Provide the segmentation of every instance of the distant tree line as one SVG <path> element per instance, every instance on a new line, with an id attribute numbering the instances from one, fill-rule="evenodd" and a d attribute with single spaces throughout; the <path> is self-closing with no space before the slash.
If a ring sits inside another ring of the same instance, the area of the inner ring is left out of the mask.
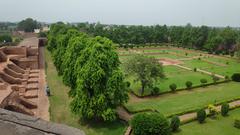
<path id="1" fill-rule="evenodd" d="M 91 37 L 88 35 L 69 25 L 66 25 L 62 23 L 52 24 L 50 32 L 48 34 L 48 44 L 47 49 L 51 52 L 54 63 L 58 72 L 63 78 L 63 82 L 71 88 L 69 95 L 73 98 L 70 106 L 73 113 L 79 116 L 84 119 L 98 119 L 106 121 L 111 121 L 116 119 L 116 114 L 115 110 L 117 106 L 127 102 L 128 98 L 128 93 L 126 87 L 126 82 L 124 82 L 124 77 L 122 72 L 120 69 L 120 63 L 117 52 L 115 50 L 115 46 L 111 40 L 99 36 L 95 37 Z"/>
<path id="2" fill-rule="evenodd" d="M 236 49 L 236 45 L 240 38 L 240 32 L 238 29 L 229 27 L 222 28 L 202 26 L 198 27 L 195 27 L 188 23 L 186 26 L 168 26 L 164 25 L 162 26 L 158 25 L 150 26 L 144 26 L 138 25 L 140 26 L 130 25 L 131 26 L 123 25 L 105 25 L 98 23 L 94 24 L 84 23 L 79 23 L 77 28 L 82 31 L 86 32 L 95 36 L 101 36 L 106 37 L 110 39 L 115 43 L 119 44 L 120 47 L 125 47 L 142 46 L 154 44 L 156 45 L 160 43 L 170 43 L 174 45 L 179 47 L 192 48 L 196 49 L 205 50 L 211 53 L 222 53 L 226 54 L 233 53 Z"/>

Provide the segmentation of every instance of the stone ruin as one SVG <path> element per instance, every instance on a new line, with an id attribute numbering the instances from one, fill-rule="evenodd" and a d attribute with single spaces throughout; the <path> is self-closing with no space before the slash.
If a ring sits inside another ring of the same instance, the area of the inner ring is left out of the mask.
<path id="1" fill-rule="evenodd" d="M 39 52 L 38 47 L 24 46 L 13 46 L 11 47 L 4 47 L 0 48 L 0 107 L 9 110 L 29 115 L 35 115 L 36 111 L 38 107 L 37 102 L 38 98 L 39 82 Z"/>

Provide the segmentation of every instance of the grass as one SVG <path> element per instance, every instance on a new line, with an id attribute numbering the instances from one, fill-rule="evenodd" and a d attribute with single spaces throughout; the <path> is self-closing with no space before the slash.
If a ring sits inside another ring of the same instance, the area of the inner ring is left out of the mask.
<path id="1" fill-rule="evenodd" d="M 164 73 L 165 71 L 166 78 L 160 80 L 153 85 L 156 86 L 159 88 L 160 88 L 160 93 L 167 92 L 165 91 L 170 91 L 169 85 L 173 84 L 174 82 L 177 86 L 177 89 L 181 89 L 186 88 L 185 82 L 190 81 L 193 83 L 193 86 L 197 86 L 201 85 L 200 79 L 207 79 L 208 83 L 212 83 L 212 77 L 208 75 L 197 72 L 190 71 L 174 66 L 164 66 Z M 134 77 L 128 77 L 128 78 L 131 83 L 131 89 L 134 93 L 139 95 L 140 94 L 139 91 L 141 87 L 141 84 L 138 82 L 134 82 Z M 146 89 L 144 95 L 150 95 L 151 93 L 151 89 Z"/>
<path id="2" fill-rule="evenodd" d="M 78 128 L 82 130 L 88 135 L 122 135 L 126 129 L 126 125 L 123 123 L 119 121 L 108 123 L 93 122 L 89 123 L 84 123 L 80 121 L 78 117 L 73 115 L 70 110 L 69 108 L 69 104 L 71 100 L 68 95 L 69 88 L 65 86 L 62 82 L 62 78 L 58 76 L 56 69 L 51 58 L 50 53 L 46 50 L 45 49 L 45 53 L 47 82 L 51 90 L 51 92 L 52 96 L 49 98 L 50 102 L 50 106 L 49 111 L 50 109 L 50 120 L 57 123 L 61 123 L 64 124 Z"/>
<path id="3" fill-rule="evenodd" d="M 188 111 L 194 109 L 198 109 L 206 106 L 209 104 L 217 103 L 222 102 L 236 98 L 239 98 L 240 93 L 239 86 L 240 88 L 240 83 L 230 82 L 231 83 L 227 83 L 211 86 L 210 86 L 203 88 L 198 88 L 193 90 L 185 91 L 169 95 L 165 95 L 154 98 L 142 99 L 142 101 L 134 102 L 130 102 L 125 105 L 127 109 L 131 112 L 134 112 L 147 109 L 153 109 L 157 110 L 165 115 L 171 115 L 177 113 Z"/>
<path id="4" fill-rule="evenodd" d="M 229 112 L 230 115 L 227 117 L 218 116 L 217 119 L 212 119 L 208 118 L 204 124 L 200 124 L 197 122 L 196 121 L 191 123 L 186 124 L 180 127 L 181 131 L 178 133 L 173 134 L 176 135 L 238 135 L 240 134 L 240 130 L 234 127 L 233 128 L 234 118 L 239 117 L 240 117 L 240 109 L 236 109 Z"/>

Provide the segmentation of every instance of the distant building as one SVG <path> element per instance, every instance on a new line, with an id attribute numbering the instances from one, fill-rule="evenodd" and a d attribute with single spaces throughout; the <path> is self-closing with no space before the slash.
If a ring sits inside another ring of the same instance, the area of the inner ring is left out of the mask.
<path id="1" fill-rule="evenodd" d="M 40 33 L 40 29 L 34 29 L 34 33 Z"/>

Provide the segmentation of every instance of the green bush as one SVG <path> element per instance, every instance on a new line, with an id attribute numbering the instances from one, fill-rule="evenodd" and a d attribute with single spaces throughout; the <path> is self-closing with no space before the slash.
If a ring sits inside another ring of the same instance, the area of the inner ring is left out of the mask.
<path id="1" fill-rule="evenodd" d="M 231 78 L 232 78 L 233 81 L 240 82 L 240 73 L 234 73 Z"/>
<path id="2" fill-rule="evenodd" d="M 159 93 L 160 89 L 158 87 L 154 87 L 151 92 L 152 95 L 157 95 Z"/>
<path id="3" fill-rule="evenodd" d="M 174 116 L 171 118 L 171 122 L 170 126 L 172 130 L 173 131 L 177 131 L 179 128 L 180 124 L 180 120 L 178 116 Z"/>
<path id="4" fill-rule="evenodd" d="M 240 118 L 236 118 L 234 122 L 234 127 L 238 128 L 239 130 L 240 128 Z"/>
<path id="5" fill-rule="evenodd" d="M 170 135 L 171 133 L 171 131 L 170 126 L 168 121 L 162 114 L 158 113 L 139 113 L 134 116 L 130 122 L 130 124 L 133 130 L 133 134 L 136 135 Z"/>
<path id="6" fill-rule="evenodd" d="M 209 105 L 208 106 L 209 114 L 212 118 L 216 118 L 217 113 L 218 115 L 218 111 L 216 107 L 217 106 L 215 106 L 211 104 Z"/>
<path id="7" fill-rule="evenodd" d="M 197 111 L 197 120 L 200 122 L 198 123 L 203 123 L 205 121 L 206 117 L 206 113 L 205 109 L 201 109 Z"/>
<path id="8" fill-rule="evenodd" d="M 189 89 L 192 88 L 193 83 L 190 81 L 188 81 L 185 83 L 187 88 Z"/>
<path id="9" fill-rule="evenodd" d="M 197 68 L 194 68 L 193 71 L 196 72 L 197 70 Z"/>
<path id="10" fill-rule="evenodd" d="M 227 116 L 229 111 L 229 104 L 227 103 L 223 103 L 221 107 L 221 112 L 222 116 Z"/>
<path id="11" fill-rule="evenodd" d="M 207 80 L 205 79 L 201 79 L 200 81 L 203 85 L 207 83 Z"/>
<path id="12" fill-rule="evenodd" d="M 0 35 L 0 42 L 12 42 L 12 37 L 9 35 Z"/>
<path id="13" fill-rule="evenodd" d="M 175 92 L 177 87 L 178 86 L 174 83 L 170 85 L 169 84 L 169 88 L 170 88 L 172 92 Z"/>

